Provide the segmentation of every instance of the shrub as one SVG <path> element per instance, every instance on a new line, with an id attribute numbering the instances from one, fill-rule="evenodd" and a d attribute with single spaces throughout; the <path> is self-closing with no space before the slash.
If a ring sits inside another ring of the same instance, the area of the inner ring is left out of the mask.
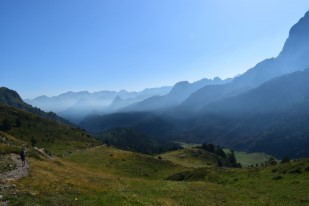
<path id="1" fill-rule="evenodd" d="M 37 142 L 36 138 L 32 137 L 31 139 L 31 143 L 33 147 L 37 144 Z"/>
<path id="2" fill-rule="evenodd" d="M 285 156 L 281 161 L 281 164 L 287 163 L 291 161 L 290 160 L 289 157 Z"/>

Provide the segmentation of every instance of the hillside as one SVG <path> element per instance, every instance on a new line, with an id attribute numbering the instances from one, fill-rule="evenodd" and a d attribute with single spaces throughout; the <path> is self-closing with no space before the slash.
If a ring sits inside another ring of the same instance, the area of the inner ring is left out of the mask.
<path id="1" fill-rule="evenodd" d="M 308 130 L 308 114 L 309 109 L 308 105 L 309 89 L 308 85 L 309 73 L 309 69 L 297 72 L 279 77 L 267 82 L 259 87 L 243 94 L 213 103 L 204 108 L 204 113 L 201 118 L 205 121 L 203 132 L 207 133 L 206 141 L 211 141 L 216 143 L 224 144 L 228 147 L 233 147 L 242 150 L 246 150 L 252 152 L 265 152 L 274 155 L 279 158 L 287 155 L 293 157 L 306 157 L 309 155 L 308 150 L 309 145 Z M 224 129 L 217 128 L 215 134 L 207 132 L 220 125 L 225 125 Z M 216 120 L 210 123 L 211 119 L 206 117 L 210 115 L 216 116 Z M 192 133 L 198 134 L 197 130 Z"/>
<path id="2" fill-rule="evenodd" d="M 117 129 L 113 129 L 98 135 L 96 135 L 96 137 L 108 145 L 111 145 L 121 149 L 148 154 L 156 154 L 171 150 L 176 150 L 182 148 L 178 144 L 166 141 L 155 139 L 146 135 L 135 130 L 124 128 L 119 128 Z"/>
<path id="3" fill-rule="evenodd" d="M 281 112 L 282 110 L 286 110 L 287 107 L 293 106 L 301 102 L 307 101 L 309 97 L 309 69 L 305 69 L 304 71 L 300 71 L 284 75 L 273 79 L 267 82 L 256 88 L 242 94 L 238 95 L 222 100 L 217 101 L 214 103 L 206 106 L 201 110 L 205 113 L 208 113 L 224 115 L 241 114 L 260 113 L 265 114 Z"/>
<path id="4" fill-rule="evenodd" d="M 77 149 L 86 148 L 94 144 L 98 144 L 96 140 L 82 130 L 74 128 L 70 126 L 44 118 L 38 116 L 28 112 L 23 111 L 14 107 L 8 106 L 0 103 L 0 130 L 2 130 L 2 134 L 7 138 L 10 136 L 17 142 L 16 146 L 19 146 L 18 152 L 22 144 L 32 145 L 33 144 L 38 147 L 47 149 L 52 155 L 63 155 L 63 153 L 68 153 Z M 10 142 L 5 141 L 6 145 Z"/>
<path id="5" fill-rule="evenodd" d="M 73 153 L 65 158 L 57 158 L 53 160 L 44 160 L 30 159 L 31 168 L 29 177 L 14 181 L 16 188 L 12 187 L 4 192 L 4 198 L 14 205 L 20 204 L 29 205 L 37 204 L 42 205 L 162 205 L 261 205 L 265 204 L 272 205 L 301 205 L 309 202 L 307 193 L 309 161 L 305 160 L 274 166 L 264 166 L 266 167 L 236 169 L 209 167 L 195 170 L 190 168 L 181 166 L 165 160 L 160 160 L 151 156 L 129 152 L 103 146 Z"/>
<path id="6" fill-rule="evenodd" d="M 58 116 L 54 113 L 53 112 L 49 112 L 47 113 L 38 108 L 32 106 L 24 102 L 16 91 L 4 87 L 0 87 L 0 103 L 15 107 L 28 112 L 35 114 L 39 116 L 64 123 L 68 124 L 70 123 L 66 120 Z"/>
<path id="7" fill-rule="evenodd" d="M 129 128 L 137 130 L 151 136 L 155 136 L 156 138 L 160 138 L 163 133 L 173 128 L 173 122 L 161 117 L 161 116 L 153 113 L 147 112 L 137 112 L 127 113 L 117 113 L 106 115 L 95 115 L 89 116 L 82 121 L 79 125 L 82 129 L 83 128 L 89 132 L 96 134 L 104 132 L 111 129 L 120 128 Z"/>

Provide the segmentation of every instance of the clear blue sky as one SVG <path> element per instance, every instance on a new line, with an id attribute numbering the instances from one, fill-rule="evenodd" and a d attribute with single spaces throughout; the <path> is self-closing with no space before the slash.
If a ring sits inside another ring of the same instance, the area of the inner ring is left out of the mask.
<path id="1" fill-rule="evenodd" d="M 26 0 L 0 0 L 0 86 L 6 86 L 19 92 L 23 98 L 31 98 L 41 95 L 55 95 L 68 91 L 79 91 L 84 90 L 93 91 L 126 89 L 130 91 L 173 84 L 182 80 L 194 81 L 203 78 L 224 77 L 232 77 L 247 70 L 263 59 L 277 56 L 281 49 L 288 34 L 290 27 L 298 21 L 309 8 L 308 0 L 190 0 Z"/>

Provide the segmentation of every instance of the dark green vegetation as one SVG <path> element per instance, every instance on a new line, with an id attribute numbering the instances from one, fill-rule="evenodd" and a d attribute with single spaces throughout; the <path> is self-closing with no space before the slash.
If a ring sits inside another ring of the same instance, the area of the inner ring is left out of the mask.
<path id="1" fill-rule="evenodd" d="M 51 154 L 62 155 L 78 149 L 86 148 L 94 144 L 98 144 L 98 142 L 89 135 L 82 130 L 57 122 L 44 118 L 38 116 L 28 112 L 23 111 L 14 107 L 8 106 L 0 103 L 0 123 L 1 129 L 6 135 L 2 137 L 6 139 L 2 141 L 9 144 L 8 135 L 15 137 L 19 141 L 20 145 L 23 141 L 23 144 L 31 145 L 32 146 L 35 142 L 34 146 L 46 148 Z M 4 122 L 9 125 L 9 128 L 3 124 Z M 14 145 L 12 142 L 10 145 Z"/>
<path id="2" fill-rule="evenodd" d="M 180 149 L 181 148 L 178 144 L 174 143 L 170 143 L 166 141 L 155 139 L 152 138 L 144 134 L 131 129 L 121 128 L 117 129 L 110 130 L 102 134 L 97 136 L 98 138 L 108 145 L 111 145 L 121 149 L 138 152 L 148 154 L 156 154 L 172 150 Z"/>
<path id="3" fill-rule="evenodd" d="M 196 148 L 202 149 L 206 151 L 214 154 L 218 157 L 217 160 L 217 166 L 221 167 L 225 166 L 226 167 L 241 167 L 241 163 L 237 162 L 234 151 L 232 150 L 226 153 L 225 153 L 221 147 L 211 144 L 207 144 L 205 143 L 200 146 L 199 146 Z"/>
<path id="4" fill-rule="evenodd" d="M 150 112 L 139 112 L 125 113 L 116 113 L 108 115 L 100 115 L 90 116 L 83 121 L 79 124 L 81 128 L 85 128 L 88 131 L 92 133 L 101 133 L 111 129 L 120 128 L 131 128 L 147 134 L 151 136 L 159 137 L 160 135 L 165 133 L 173 128 L 173 122 L 170 122 L 162 118 L 157 115 Z"/>

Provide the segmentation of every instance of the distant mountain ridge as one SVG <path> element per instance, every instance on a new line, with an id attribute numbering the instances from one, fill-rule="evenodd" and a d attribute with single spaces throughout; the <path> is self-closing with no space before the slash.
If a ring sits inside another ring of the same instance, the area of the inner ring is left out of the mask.
<path id="1" fill-rule="evenodd" d="M 238 114 L 263 113 L 274 113 L 280 111 L 280 112 L 290 106 L 304 101 L 309 101 L 309 68 L 303 71 L 299 71 L 289 74 L 284 75 L 273 79 L 267 82 L 256 88 L 242 94 L 217 101 L 204 107 L 202 111 L 206 113 L 219 114 Z"/>
<path id="2" fill-rule="evenodd" d="M 142 95 L 149 96 L 156 94 L 164 94 L 170 91 L 171 87 L 165 86 L 167 87 L 156 88 L 150 89 L 146 89 L 140 92 L 128 92 L 124 90 L 120 90 L 119 92 L 113 91 L 107 91 L 93 92 L 93 93 L 86 91 L 76 92 L 72 92 L 72 91 L 61 94 L 57 96 L 49 97 L 44 95 L 33 99 L 26 99 L 25 101 L 30 104 L 37 106 L 47 111 L 62 112 L 70 108 L 75 106 L 76 104 L 78 105 L 80 101 L 88 101 L 93 104 L 97 104 L 100 106 L 106 106 L 110 104 L 113 100 L 115 98 L 118 96 L 124 99 L 131 98 L 135 98 Z"/>
<path id="3" fill-rule="evenodd" d="M 189 81 L 184 81 L 176 83 L 172 89 L 168 94 L 161 96 L 154 96 L 149 98 L 145 100 L 131 105 L 121 110 L 122 111 L 128 111 L 132 112 L 141 111 L 153 111 L 157 110 L 164 109 L 178 105 L 188 98 L 191 94 L 203 87 L 209 85 L 223 85 L 233 81 L 233 78 L 228 78 L 223 80 L 218 77 L 213 78 L 215 79 L 209 79 L 205 78 L 195 82 L 191 83 L 187 82 Z"/>
<path id="4" fill-rule="evenodd" d="M 58 114 L 58 115 L 75 123 L 79 123 L 83 119 L 89 115 L 104 114 L 109 114 L 114 112 L 135 111 L 141 111 L 163 109 L 180 104 L 183 101 L 194 92 L 206 85 L 224 84 L 232 81 L 232 78 L 228 78 L 223 80 L 216 76 L 214 79 L 209 79 L 205 78 L 192 83 L 185 81 L 176 83 L 173 87 L 165 86 L 165 87 L 145 89 L 140 92 L 129 92 L 122 90 L 118 92 L 112 91 L 104 91 L 91 93 L 87 91 L 75 92 L 68 92 L 54 97 L 40 96 L 32 100 L 25 100 L 26 102 L 42 109 L 45 111 L 52 111 Z"/>
<path id="5" fill-rule="evenodd" d="M 140 92 L 130 92 L 123 90 L 118 92 L 114 91 L 105 91 L 95 92 L 91 93 L 87 91 L 75 92 L 70 92 L 64 93 L 54 97 L 40 96 L 32 100 L 28 99 L 24 101 L 30 104 L 40 108 L 45 111 L 52 111 L 65 118 L 73 122 L 78 122 L 86 116 L 92 113 L 109 113 L 114 111 L 114 109 L 118 109 L 118 107 L 112 108 L 111 104 L 117 96 L 123 100 L 123 105 L 127 105 L 126 100 L 130 103 L 134 103 L 145 99 L 154 95 L 163 95 L 169 92 L 172 87 L 166 86 L 164 87 L 146 89 Z"/>

